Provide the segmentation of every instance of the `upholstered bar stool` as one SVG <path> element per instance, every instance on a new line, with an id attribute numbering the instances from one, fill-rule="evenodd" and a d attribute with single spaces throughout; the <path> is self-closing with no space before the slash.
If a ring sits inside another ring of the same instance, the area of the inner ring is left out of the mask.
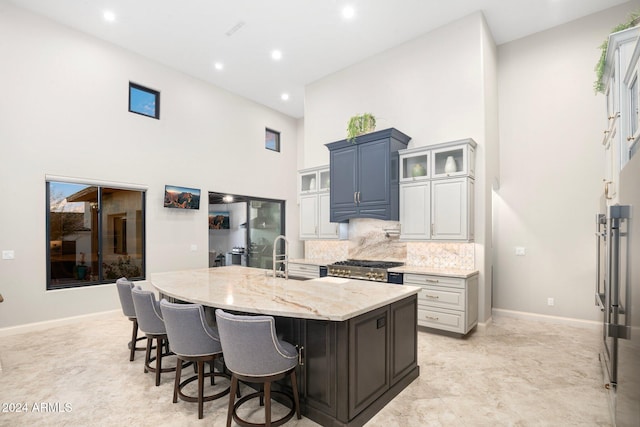
<path id="1" fill-rule="evenodd" d="M 170 354 L 169 349 L 167 334 L 159 303 L 156 299 L 153 292 L 142 290 L 141 286 L 135 286 L 131 291 L 138 323 L 139 327 L 146 335 L 147 341 L 144 373 L 150 371 L 155 373 L 155 385 L 159 386 L 161 373 L 172 372 L 176 370 L 176 366 L 169 368 L 162 368 L 162 358 Z M 152 357 L 151 352 L 153 340 L 156 340 L 156 355 Z M 155 361 L 155 367 L 150 366 L 153 361 Z"/>
<path id="2" fill-rule="evenodd" d="M 190 402 L 198 402 L 198 418 L 203 419 L 203 402 L 220 398 L 229 393 L 230 387 L 204 397 L 204 377 L 210 377 L 213 386 L 215 376 L 231 378 L 223 372 L 214 372 L 214 363 L 217 358 L 222 358 L 222 351 L 218 331 L 207 324 L 203 306 L 198 304 L 179 304 L 171 303 L 163 299 L 160 304 L 166 328 L 172 351 L 177 355 L 177 366 L 174 386 L 173 403 L 177 403 L 178 397 L 182 400 Z M 196 374 L 181 382 L 182 361 L 194 362 L 196 366 Z M 190 396 L 183 393 L 183 387 L 196 380 L 198 381 L 197 396 Z M 211 373 L 205 374 L 205 363 L 211 363 Z"/>
<path id="3" fill-rule="evenodd" d="M 133 324 L 132 336 L 131 340 L 128 344 L 130 351 L 130 361 L 134 360 L 136 350 L 137 351 L 145 351 L 145 347 L 136 347 L 137 341 L 146 340 L 146 336 L 138 337 L 138 324 L 131 294 L 131 290 L 134 286 L 134 283 L 128 280 L 124 277 L 117 279 L 116 284 L 123 313 Z"/>
<path id="4" fill-rule="evenodd" d="M 297 418 L 301 419 L 297 383 L 295 370 L 298 364 L 298 353 L 294 346 L 277 338 L 274 318 L 270 316 L 252 316 L 234 315 L 219 309 L 215 313 L 225 362 L 228 369 L 232 372 L 231 389 L 227 419 L 227 427 L 231 427 L 231 419 L 242 426 L 279 426 L 291 419 L 295 411 Z M 238 408 L 249 400 L 257 397 L 264 400 L 265 412 L 265 424 L 259 424 L 251 423 L 239 417 L 237 413 Z M 276 394 L 286 397 L 291 404 L 291 409 L 286 415 L 275 421 L 271 420 L 271 394 Z M 234 403 L 239 380 L 263 385 L 263 390 L 245 396 Z M 271 382 L 290 376 L 293 393 L 293 397 L 283 392 L 271 390 Z"/>

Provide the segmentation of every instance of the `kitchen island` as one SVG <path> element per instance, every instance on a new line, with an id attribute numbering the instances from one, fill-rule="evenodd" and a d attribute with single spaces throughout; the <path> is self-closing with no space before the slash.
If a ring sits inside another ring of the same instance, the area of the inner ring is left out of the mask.
<path id="1" fill-rule="evenodd" d="M 419 287 L 396 285 L 331 277 L 308 280 L 298 280 L 270 277 L 272 271 L 238 266 L 191 270 L 151 274 L 151 282 L 164 297 L 242 313 L 263 314 L 275 316 L 278 335 L 300 348 L 301 357 L 298 372 L 302 414 L 323 426 L 362 426 L 420 374 L 417 359 L 417 295 Z M 283 383 L 277 385 L 285 389 L 290 385 Z"/>

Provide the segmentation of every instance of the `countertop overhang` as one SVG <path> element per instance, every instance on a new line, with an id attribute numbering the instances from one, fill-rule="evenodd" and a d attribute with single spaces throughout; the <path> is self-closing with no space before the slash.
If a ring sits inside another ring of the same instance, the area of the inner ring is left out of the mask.
<path id="1" fill-rule="evenodd" d="M 230 266 L 178 271 L 151 274 L 151 283 L 161 294 L 185 301 L 213 307 L 250 313 L 318 320 L 344 321 L 416 294 L 420 291 L 419 287 L 331 277 L 307 280 L 297 280 L 271 277 L 272 270 L 259 269 L 234 265 Z"/>

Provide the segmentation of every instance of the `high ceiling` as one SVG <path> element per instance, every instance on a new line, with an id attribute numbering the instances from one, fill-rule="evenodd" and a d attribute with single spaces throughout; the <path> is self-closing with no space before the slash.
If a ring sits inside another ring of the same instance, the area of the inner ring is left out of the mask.
<path id="1" fill-rule="evenodd" d="M 12 3 L 129 50 L 296 118 L 304 115 L 304 86 L 321 78 L 453 21 L 478 11 L 483 13 L 497 44 L 502 44 L 623 3 L 623 0 L 291 0 L 0 0 Z M 353 18 L 347 19 L 342 16 L 344 6 L 353 6 Z M 276 49 L 282 53 L 281 60 L 272 60 L 271 53 Z M 110 21 L 104 19 L 105 11 L 112 12 L 114 19 Z M 289 94 L 288 100 L 280 99 L 283 93 Z M 223 64 L 221 70 L 216 69 L 215 63 Z"/>

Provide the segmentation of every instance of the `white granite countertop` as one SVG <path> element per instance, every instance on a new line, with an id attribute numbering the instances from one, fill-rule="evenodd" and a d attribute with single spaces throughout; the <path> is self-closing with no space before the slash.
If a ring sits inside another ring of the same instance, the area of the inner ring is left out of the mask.
<path id="1" fill-rule="evenodd" d="M 471 270 L 449 269 L 438 269 L 430 267 L 418 266 L 413 266 L 403 265 L 405 266 L 390 268 L 389 271 L 392 272 L 407 273 L 444 276 L 460 278 L 468 278 L 473 276 L 479 274 L 479 270 Z"/>
<path id="2" fill-rule="evenodd" d="M 418 293 L 421 288 L 413 286 L 390 284 L 330 277 L 302 281 L 296 280 L 270 277 L 271 270 L 234 266 L 188 270 L 151 274 L 151 283 L 163 294 L 185 301 L 202 304 L 208 306 L 250 313 L 320 320 L 343 321 Z"/>

